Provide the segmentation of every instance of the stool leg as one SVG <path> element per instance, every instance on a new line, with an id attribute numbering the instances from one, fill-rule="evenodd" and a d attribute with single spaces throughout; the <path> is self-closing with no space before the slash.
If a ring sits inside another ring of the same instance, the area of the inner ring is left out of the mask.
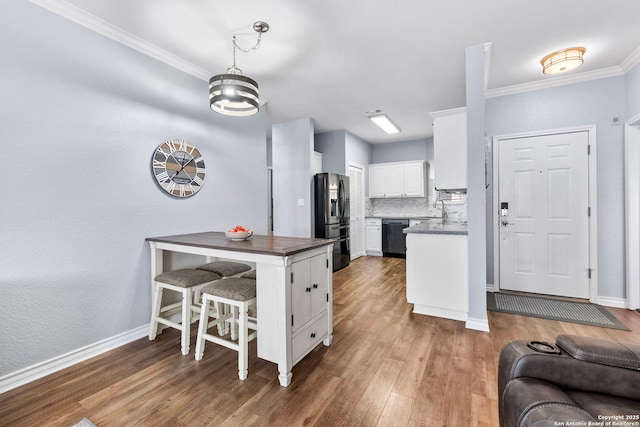
<path id="1" fill-rule="evenodd" d="M 248 318 L 248 307 L 246 304 L 242 304 L 239 308 L 238 325 L 239 329 L 238 348 L 238 374 L 240 380 L 246 380 L 248 373 L 248 324 L 247 326 Z M 234 307 L 235 312 L 236 307 Z"/>
<path id="2" fill-rule="evenodd" d="M 230 307 L 232 315 L 230 321 L 231 335 L 231 339 L 234 340 L 238 339 L 238 324 L 236 319 L 238 318 L 238 307 L 234 305 Z"/>
<path id="3" fill-rule="evenodd" d="M 191 288 L 186 288 L 182 293 L 182 314 L 181 335 L 181 339 L 182 355 L 188 355 L 190 348 L 190 335 L 191 313 Z"/>
<path id="4" fill-rule="evenodd" d="M 214 306 L 216 314 L 217 319 L 218 318 L 222 317 L 225 313 L 224 312 L 224 304 L 221 303 L 217 301 L 214 301 Z M 224 336 L 226 333 L 226 324 L 225 322 L 221 322 L 217 325 L 219 337 L 220 336 Z"/>
<path id="5" fill-rule="evenodd" d="M 158 330 L 158 323 L 156 319 L 160 314 L 162 302 L 163 288 L 154 282 L 153 286 L 154 288 L 153 292 L 152 305 L 152 310 L 149 333 L 149 340 L 155 340 Z"/>
<path id="6" fill-rule="evenodd" d="M 200 318 L 197 335 L 195 354 L 195 360 L 200 361 L 203 357 L 205 342 L 204 335 L 207 331 L 209 304 L 210 300 L 203 295 L 203 299 L 201 309 Z"/>

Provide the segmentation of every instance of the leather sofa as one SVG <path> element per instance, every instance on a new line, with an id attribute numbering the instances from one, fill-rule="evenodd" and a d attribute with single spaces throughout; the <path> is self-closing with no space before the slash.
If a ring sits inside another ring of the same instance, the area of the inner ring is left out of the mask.
<path id="1" fill-rule="evenodd" d="M 640 345 L 618 343 L 602 339 L 569 335 L 558 335 L 555 345 L 543 342 L 513 341 L 504 346 L 500 354 L 498 372 L 499 405 L 500 427 L 549 426 L 640 426 Z"/>

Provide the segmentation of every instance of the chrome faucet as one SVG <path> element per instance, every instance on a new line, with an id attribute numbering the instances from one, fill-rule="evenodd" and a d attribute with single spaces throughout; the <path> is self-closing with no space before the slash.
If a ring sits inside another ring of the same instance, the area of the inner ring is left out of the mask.
<path id="1" fill-rule="evenodd" d="M 439 197 L 434 201 L 433 207 L 434 205 L 434 208 L 437 207 L 437 203 L 439 202 L 442 204 L 441 208 L 442 210 L 441 215 L 441 219 L 443 223 L 445 222 L 446 214 L 444 201 Z"/>

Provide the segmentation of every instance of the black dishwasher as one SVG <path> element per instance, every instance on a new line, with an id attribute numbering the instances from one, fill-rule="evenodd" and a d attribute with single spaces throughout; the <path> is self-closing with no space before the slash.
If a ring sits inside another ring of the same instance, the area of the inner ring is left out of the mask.
<path id="1" fill-rule="evenodd" d="M 389 218 L 387 219 L 382 219 L 382 248 L 384 256 L 399 257 L 406 257 L 406 234 L 403 233 L 403 229 L 409 226 L 409 219 L 401 219 Z"/>

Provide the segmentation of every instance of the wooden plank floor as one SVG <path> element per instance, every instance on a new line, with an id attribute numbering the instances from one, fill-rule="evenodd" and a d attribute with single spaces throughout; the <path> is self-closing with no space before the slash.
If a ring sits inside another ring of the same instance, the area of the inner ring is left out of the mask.
<path id="1" fill-rule="evenodd" d="M 99 426 L 196 426 L 219 425 L 295 426 L 300 425 L 335 426 L 498 426 L 497 375 L 498 354 L 504 344 L 513 339 L 538 339 L 552 341 L 558 334 L 567 333 L 640 343 L 640 314 L 630 310 L 610 309 L 632 332 L 615 330 L 493 312 L 489 312 L 490 333 L 465 329 L 463 322 L 412 314 L 405 298 L 405 260 L 392 258 L 364 257 L 334 275 L 334 339 L 331 347 L 319 346 L 293 369 L 293 380 L 288 389 L 278 386 L 276 365 L 255 357 L 255 340 L 250 347 L 249 376 L 245 382 L 237 380 L 237 353 L 208 343 L 203 361 L 194 361 L 195 338 L 190 356 L 180 356 L 178 331 L 166 330 L 153 342 L 142 339 L 6 393 L 0 395 L 0 426 L 71 426 L 86 417 Z"/>

